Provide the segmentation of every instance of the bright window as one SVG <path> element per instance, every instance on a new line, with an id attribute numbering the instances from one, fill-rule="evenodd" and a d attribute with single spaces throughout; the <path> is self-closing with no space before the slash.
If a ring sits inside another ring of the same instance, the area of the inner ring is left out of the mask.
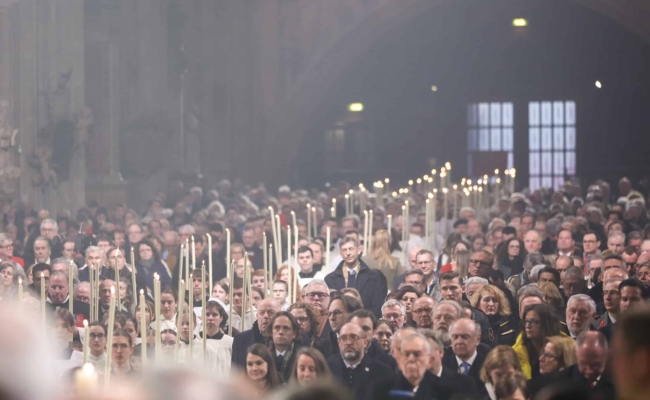
<path id="1" fill-rule="evenodd" d="M 468 129 L 468 171 L 473 172 L 473 163 L 472 158 L 474 153 L 481 152 L 507 152 L 507 168 L 513 168 L 514 164 L 513 153 L 514 141 L 513 124 L 514 126 L 513 103 L 507 102 L 495 102 L 489 103 L 476 103 L 468 105 L 468 113 L 467 117 Z"/>

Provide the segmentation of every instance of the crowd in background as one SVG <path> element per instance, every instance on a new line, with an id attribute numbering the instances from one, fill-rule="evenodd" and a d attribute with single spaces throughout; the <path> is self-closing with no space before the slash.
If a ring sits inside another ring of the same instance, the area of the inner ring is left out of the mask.
<path id="1" fill-rule="evenodd" d="M 164 364 L 193 366 L 213 377 L 226 379 L 238 373 L 251 396 L 271 394 L 280 389 L 303 389 L 291 395 L 348 398 L 357 400 L 411 397 L 418 399 L 518 399 L 542 398 L 645 399 L 650 375 L 650 286 L 650 227 L 647 187 L 622 178 L 614 190 L 603 180 L 586 187 L 570 181 L 559 190 L 500 194 L 474 208 L 459 201 L 435 201 L 435 228 L 431 229 L 424 190 L 380 197 L 355 190 L 353 208 L 347 212 L 345 195 L 351 193 L 349 181 L 321 190 L 292 190 L 285 185 L 272 194 L 262 185 L 255 187 L 225 180 L 210 192 L 175 181 L 141 210 L 122 204 L 106 206 L 95 200 L 75 214 L 51 215 L 46 209 L 35 210 L 27 200 L 5 208 L 0 236 L 0 304 L 38 326 L 43 319 L 53 362 L 47 371 L 66 387 L 78 387 L 82 357 L 93 366 L 100 380 L 110 373 L 112 388 L 127 382 L 145 382 L 147 369 Z M 197 268 L 186 275 L 187 261 L 181 246 L 193 245 Z M 6 377 L 0 379 L 0 392 L 17 399 L 24 388 L 10 386 Z M 112 328 L 108 328 L 112 291 L 119 291 Z M 298 228 L 296 239 L 288 247 L 286 227 Z M 279 215 L 281 233 L 277 233 L 272 215 Z M 401 206 L 409 200 L 409 214 L 405 219 Z M 2 349 L 12 346 L 11 340 L 0 340 Z M 210 275 L 198 267 L 211 263 Z M 178 294 L 180 279 L 188 290 Z M 364 215 L 372 215 L 372 224 L 365 224 Z M 163 287 L 156 299 L 156 281 Z M 234 265 L 230 278 L 228 256 Z"/>

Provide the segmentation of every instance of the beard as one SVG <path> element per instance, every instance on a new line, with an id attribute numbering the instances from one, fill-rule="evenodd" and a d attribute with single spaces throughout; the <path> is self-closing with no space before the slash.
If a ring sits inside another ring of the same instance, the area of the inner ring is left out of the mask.
<path id="1" fill-rule="evenodd" d="M 346 361 L 350 362 L 355 361 L 359 359 L 361 355 L 361 352 L 357 350 L 351 350 L 349 351 L 344 351 L 343 354 L 343 359 Z"/>
<path id="2" fill-rule="evenodd" d="M 438 336 L 443 343 L 445 347 L 447 347 L 451 345 L 451 339 L 450 335 L 448 331 L 445 331 L 437 330 Z"/>

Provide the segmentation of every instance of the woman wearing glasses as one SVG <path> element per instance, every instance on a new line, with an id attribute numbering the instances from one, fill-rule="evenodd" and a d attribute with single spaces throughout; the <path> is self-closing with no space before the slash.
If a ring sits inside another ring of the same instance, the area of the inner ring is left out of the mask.
<path id="1" fill-rule="evenodd" d="M 552 306 L 545 304 L 534 304 L 525 308 L 520 324 L 520 333 L 513 347 L 519 358 L 524 376 L 529 379 L 540 375 L 540 357 L 544 351 L 544 345 L 547 338 L 554 336 L 564 335 L 561 330 L 561 325 Z"/>
<path id="2" fill-rule="evenodd" d="M 575 340 L 570 337 L 562 336 L 553 336 L 546 339 L 544 345 L 543 350 L 539 358 L 539 368 L 541 376 L 534 378 L 529 381 L 529 389 L 533 397 L 539 391 L 553 382 L 557 379 L 558 372 L 571 366 L 577 363 L 576 350 L 576 345 Z"/>

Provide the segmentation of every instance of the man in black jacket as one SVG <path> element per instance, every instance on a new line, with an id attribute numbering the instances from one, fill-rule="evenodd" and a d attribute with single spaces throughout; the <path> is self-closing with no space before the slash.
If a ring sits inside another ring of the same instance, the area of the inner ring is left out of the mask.
<path id="1" fill-rule="evenodd" d="M 382 349 L 379 343 L 374 337 L 374 332 L 377 327 L 377 320 L 372 312 L 364 309 L 360 309 L 355 311 L 348 316 L 347 322 L 352 322 L 358 324 L 362 329 L 366 335 L 367 338 L 373 338 L 369 340 L 366 350 L 366 356 L 367 356 L 377 361 L 387 365 L 394 371 L 397 367 L 396 360 Z"/>
<path id="2" fill-rule="evenodd" d="M 267 344 L 268 340 L 265 336 L 267 328 L 275 314 L 281 311 L 281 306 L 277 301 L 271 298 L 267 298 L 258 303 L 257 314 L 257 320 L 253 325 L 252 329 L 242 332 L 234 337 L 232 348 L 232 365 L 235 367 L 245 368 L 246 360 L 246 354 L 248 347 L 255 343 Z"/>
<path id="3" fill-rule="evenodd" d="M 391 368 L 367 356 L 365 350 L 369 339 L 359 325 L 355 323 L 347 323 L 340 329 L 339 343 L 340 353 L 334 355 L 326 360 L 333 376 L 342 384 L 347 387 L 353 392 L 355 400 L 369 400 L 373 399 L 373 387 L 381 382 L 390 381 L 394 380 L 394 374 Z"/>
<path id="4" fill-rule="evenodd" d="M 362 250 L 357 240 L 351 237 L 346 237 L 341 240 L 340 250 L 343 260 L 334 271 L 326 276 L 325 281 L 330 289 L 340 290 L 344 288 L 355 288 L 361 295 L 362 302 L 365 308 L 371 311 L 377 316 L 381 316 L 381 308 L 387 293 L 387 287 L 385 279 L 382 279 L 382 275 L 380 271 L 370 269 L 360 258 Z"/>
<path id="5" fill-rule="evenodd" d="M 473 378 L 480 392 L 486 394 L 487 392 L 480 378 L 480 370 L 491 348 L 480 341 L 480 326 L 469 318 L 461 318 L 453 323 L 449 329 L 452 345 L 446 349 L 443 358 L 443 366 L 463 375 L 469 376 Z"/>
<path id="6" fill-rule="evenodd" d="M 429 371 L 434 377 L 434 381 L 440 385 L 447 388 L 453 393 L 466 394 L 479 394 L 476 383 L 470 376 L 463 375 L 449 368 L 442 365 L 443 356 L 445 351 L 444 345 L 438 334 L 431 329 L 420 329 L 419 332 L 427 338 L 432 347 Z"/>
<path id="7" fill-rule="evenodd" d="M 47 303 L 51 311 L 54 311 L 59 308 L 68 309 L 70 300 L 68 278 L 67 274 L 60 271 L 54 271 L 50 277 L 49 282 Z M 81 326 L 84 319 L 90 320 L 90 307 L 88 303 L 80 302 L 82 301 L 73 300 L 73 310 L 76 326 Z"/>
<path id="8" fill-rule="evenodd" d="M 285 311 L 280 311 L 274 315 L 267 329 L 266 336 L 272 338 L 268 349 L 275 360 L 275 367 L 282 382 L 288 382 L 295 362 L 297 353 L 300 348 L 304 346 L 302 340 L 300 333 L 300 326 L 293 315 Z"/>

